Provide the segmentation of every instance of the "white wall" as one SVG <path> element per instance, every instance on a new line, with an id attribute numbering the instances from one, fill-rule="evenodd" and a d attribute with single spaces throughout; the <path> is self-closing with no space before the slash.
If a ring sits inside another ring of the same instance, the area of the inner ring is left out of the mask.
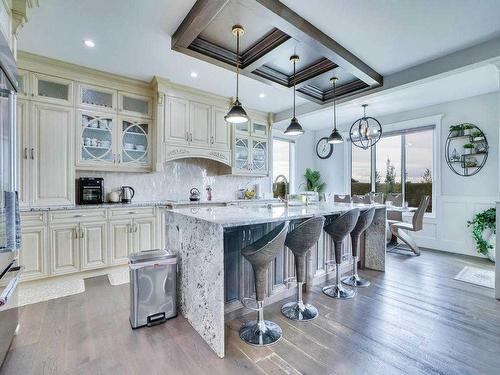
<path id="1" fill-rule="evenodd" d="M 499 144 L 499 102 L 498 93 L 492 93 L 410 111 L 393 114 L 377 118 L 383 126 L 399 122 L 443 114 L 440 126 L 440 149 L 438 169 L 439 176 L 435 176 L 439 183 L 435 205 L 435 217 L 426 218 L 424 230 L 414 237 L 419 245 L 440 250 L 472 255 L 477 255 L 471 236 L 471 231 L 465 224 L 477 212 L 493 206 L 498 194 Z M 477 175 L 469 177 L 462 177 L 455 174 L 450 170 L 445 161 L 444 146 L 449 126 L 465 122 L 470 122 L 476 125 L 484 131 L 489 143 L 489 155 L 486 165 Z M 345 152 L 334 153 L 333 157 L 324 161 L 316 157 L 315 166 L 319 169 L 328 185 L 327 190 L 342 191 L 348 182 L 350 168 L 345 157 Z M 322 132 L 318 131 L 316 137 L 315 142 L 322 136 L 328 134 L 329 128 Z M 349 127 L 345 124 L 339 128 L 345 129 Z"/>

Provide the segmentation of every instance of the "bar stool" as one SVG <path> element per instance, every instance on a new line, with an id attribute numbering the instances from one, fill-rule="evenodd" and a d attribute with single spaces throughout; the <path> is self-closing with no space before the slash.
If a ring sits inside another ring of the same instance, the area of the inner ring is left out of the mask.
<path id="1" fill-rule="evenodd" d="M 365 211 L 360 214 L 355 227 L 350 233 L 352 244 L 353 270 L 352 275 L 345 278 L 342 281 L 343 284 L 355 287 L 366 287 L 370 285 L 370 281 L 360 278 L 357 273 L 357 266 L 359 254 L 359 249 L 360 239 L 362 234 L 371 224 L 373 220 L 375 211 L 375 207 L 373 207 Z"/>
<path id="2" fill-rule="evenodd" d="M 334 202 L 337 203 L 352 203 L 351 196 L 348 194 L 344 195 L 340 195 L 334 194 Z"/>
<path id="3" fill-rule="evenodd" d="M 344 299 L 352 298 L 355 294 L 355 290 L 344 288 L 340 281 L 340 270 L 342 254 L 342 242 L 350 233 L 355 228 L 360 211 L 357 207 L 356 209 L 352 209 L 336 218 L 331 224 L 327 225 L 324 229 L 331 237 L 334 247 L 336 274 L 336 281 L 335 285 L 330 285 L 323 288 L 323 293 L 333 298 Z"/>
<path id="4" fill-rule="evenodd" d="M 249 261 L 252 266 L 254 272 L 257 309 L 246 305 L 245 300 L 253 300 L 245 297 L 242 301 L 245 307 L 257 312 L 257 320 L 248 321 L 243 324 L 239 331 L 239 335 L 242 340 L 252 345 L 259 346 L 266 346 L 277 342 L 282 336 L 282 330 L 277 324 L 271 321 L 264 320 L 263 315 L 263 303 L 265 295 L 267 280 L 267 270 L 269 265 L 283 248 L 289 226 L 288 222 L 284 222 L 255 242 L 240 250 L 243 257 Z"/>
<path id="5" fill-rule="evenodd" d="M 297 301 L 288 303 L 282 306 L 281 311 L 283 315 L 292 320 L 301 321 L 307 321 L 316 318 L 318 314 L 317 308 L 309 304 L 304 304 L 302 297 L 302 288 L 306 278 L 306 261 L 307 255 L 311 247 L 316 244 L 320 236 L 325 220 L 323 216 L 315 216 L 301 223 L 288 233 L 286 237 L 285 244 L 294 254 L 296 272 L 297 294 Z"/>

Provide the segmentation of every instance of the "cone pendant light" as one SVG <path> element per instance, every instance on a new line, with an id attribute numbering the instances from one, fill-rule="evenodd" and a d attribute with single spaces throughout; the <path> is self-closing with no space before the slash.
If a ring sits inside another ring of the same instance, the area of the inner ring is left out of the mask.
<path id="1" fill-rule="evenodd" d="M 304 131 L 302 127 L 298 121 L 296 117 L 296 105 L 295 101 L 296 91 L 296 78 L 295 80 L 296 72 L 296 62 L 300 60 L 298 55 L 292 55 L 289 60 L 293 62 L 293 116 L 289 125 L 283 134 L 292 135 L 300 135 L 304 133 Z"/>
<path id="2" fill-rule="evenodd" d="M 338 78 L 337 77 L 333 77 L 330 81 L 332 82 L 333 86 L 333 123 L 334 127 L 328 139 L 328 143 L 332 144 L 336 144 L 343 143 L 343 139 L 336 127 L 336 82 Z"/>
<path id="3" fill-rule="evenodd" d="M 235 25 L 232 29 L 232 33 L 236 36 L 236 95 L 235 99 L 231 108 L 225 117 L 225 120 L 229 123 L 244 123 L 248 121 L 248 116 L 241 104 L 238 97 L 239 91 L 239 67 L 240 63 L 239 44 L 239 40 L 240 36 L 244 33 L 243 27 L 239 25 Z"/>

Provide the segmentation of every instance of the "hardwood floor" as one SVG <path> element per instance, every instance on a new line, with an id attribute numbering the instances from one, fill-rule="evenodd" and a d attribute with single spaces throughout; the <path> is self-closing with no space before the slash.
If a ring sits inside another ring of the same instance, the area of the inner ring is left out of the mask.
<path id="1" fill-rule="evenodd" d="M 424 250 L 420 258 L 388 253 L 387 273 L 368 271 L 361 272 L 373 283 L 369 288 L 360 290 L 353 300 L 337 301 L 323 295 L 319 286 L 305 297 L 320 309 L 320 317 L 312 322 L 299 324 L 282 317 L 280 311 L 282 302 L 265 307 L 265 316 L 282 326 L 284 338 L 272 347 L 256 348 L 243 343 L 237 335 L 242 318 L 228 322 L 226 359 L 220 361 L 182 316 L 156 327 L 131 330 L 128 322 L 129 306 L 128 285 L 111 287 L 106 277 L 87 279 L 85 293 L 22 307 L 20 329 L 2 369 L 3 374 L 277 374 L 498 374 L 500 366 L 500 301 L 495 300 L 493 290 L 453 280 L 454 276 L 466 265 L 493 268 L 492 264 L 485 260 Z"/>

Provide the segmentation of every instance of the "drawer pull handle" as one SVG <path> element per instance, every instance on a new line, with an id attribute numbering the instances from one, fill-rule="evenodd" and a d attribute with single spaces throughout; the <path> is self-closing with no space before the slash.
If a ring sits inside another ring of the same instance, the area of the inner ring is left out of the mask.
<path id="1" fill-rule="evenodd" d="M 128 214 L 135 214 L 138 212 L 134 211 L 129 211 Z"/>
<path id="2" fill-rule="evenodd" d="M 85 217 L 85 215 L 83 214 L 77 214 L 73 216 L 77 218 L 81 217 Z"/>

